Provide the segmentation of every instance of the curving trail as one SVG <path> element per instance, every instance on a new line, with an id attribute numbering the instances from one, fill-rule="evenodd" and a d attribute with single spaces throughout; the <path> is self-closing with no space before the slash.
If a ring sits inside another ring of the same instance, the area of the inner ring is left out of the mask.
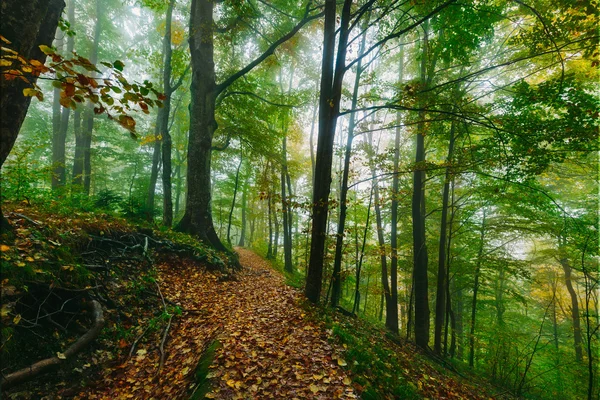
<path id="1" fill-rule="evenodd" d="M 300 303 L 303 297 L 298 290 L 285 285 L 283 277 L 271 269 L 267 262 L 253 252 L 239 248 L 238 252 L 243 267 L 236 280 L 222 281 L 218 276 L 190 265 L 172 260 L 159 265 L 159 284 L 165 297 L 188 311 L 174 318 L 165 346 L 166 356 L 164 366 L 158 373 L 159 357 L 158 342 L 139 343 L 132 358 L 122 365 L 106 371 L 102 383 L 78 396 L 87 399 L 169 399 L 188 398 L 195 385 L 194 371 L 204 350 L 217 339 L 220 344 L 207 374 L 212 388 L 205 398 L 222 399 L 338 399 L 357 398 L 356 392 L 341 365 L 345 365 L 340 349 L 333 344 L 325 328 L 308 319 Z"/>

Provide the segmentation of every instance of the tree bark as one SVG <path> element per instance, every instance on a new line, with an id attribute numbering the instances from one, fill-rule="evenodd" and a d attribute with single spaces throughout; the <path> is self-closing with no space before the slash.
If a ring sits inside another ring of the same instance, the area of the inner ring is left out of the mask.
<path id="1" fill-rule="evenodd" d="M 94 118 L 95 114 L 93 108 L 94 108 L 93 103 L 89 102 L 84 112 L 83 131 L 82 130 L 83 140 L 83 192 L 86 196 L 90 194 L 91 180 L 91 147 L 94 123 Z M 89 59 L 91 63 L 95 65 L 98 60 L 98 54 L 100 38 L 102 30 L 101 16 L 102 14 L 102 0 L 96 0 L 96 20 L 92 47 Z"/>
<path id="2" fill-rule="evenodd" d="M 307 4 L 303 18 L 288 32 L 270 45 L 261 55 L 217 85 L 215 80 L 214 39 L 213 0 L 192 0 L 190 14 L 189 41 L 192 71 L 189 138 L 188 149 L 188 163 L 186 205 L 184 216 L 177 225 L 177 229 L 194 235 L 206 243 L 219 250 L 227 250 L 220 241 L 215 230 L 212 217 L 210 183 L 212 141 L 217 125 L 215 118 L 216 97 L 241 77 L 249 72 L 274 53 L 275 49 L 295 35 L 304 25 L 318 16 L 309 16 L 311 1 Z"/>
<path id="3" fill-rule="evenodd" d="M 395 134 L 394 153 L 394 171 L 392 187 L 391 216 L 391 237 L 390 241 L 391 249 L 390 276 L 391 285 L 389 312 L 389 316 L 386 315 L 386 326 L 395 334 L 399 334 L 398 313 L 398 291 L 397 287 L 398 275 L 398 246 L 397 235 L 398 213 L 399 179 L 400 124 L 401 118 L 401 114 L 399 110 L 396 115 L 396 121 L 397 125 Z M 404 47 L 401 46 L 399 52 L 400 61 L 399 62 L 399 72 L 398 81 L 400 85 L 403 81 L 404 69 Z"/>
<path id="4" fill-rule="evenodd" d="M 241 167 L 243 162 L 243 157 L 242 150 L 240 147 L 240 160 L 236 172 L 234 186 L 234 190 L 233 197 L 229 214 L 228 218 L 227 237 L 227 241 L 230 247 L 231 245 L 231 237 L 230 237 L 232 221 L 233 213 L 235 208 L 235 204 L 238 190 L 239 182 L 239 176 Z"/>
<path id="5" fill-rule="evenodd" d="M 211 208 L 211 153 L 212 141 L 217 125 L 215 118 L 215 104 L 217 93 L 215 76 L 213 29 L 213 10 L 214 2 L 210 0 L 193 0 L 191 6 L 189 45 L 190 49 L 192 70 L 189 140 L 188 145 L 188 154 L 186 206 L 184 215 L 177 226 L 178 230 L 195 235 L 201 240 L 219 250 L 226 251 L 225 247 L 219 239 L 214 227 Z"/>
<path id="6" fill-rule="evenodd" d="M 451 124 L 449 146 L 446 160 L 447 164 L 445 175 L 442 198 L 442 203 L 439 246 L 438 257 L 438 270 L 436 300 L 436 308 L 434 338 L 434 352 L 441 356 L 442 350 L 442 332 L 445 320 L 445 314 L 447 310 L 446 301 L 451 301 L 446 295 L 448 286 L 447 283 L 448 277 L 446 273 L 446 266 L 447 229 L 448 209 L 450 189 L 451 173 L 451 166 L 453 155 L 455 139 L 455 124 L 453 120 Z"/>
<path id="7" fill-rule="evenodd" d="M 479 287 L 480 274 L 483 254 L 485 233 L 486 213 L 486 209 L 484 206 L 483 211 L 483 217 L 480 232 L 480 243 L 475 272 L 473 290 L 473 296 L 471 310 L 471 316 L 469 338 L 469 365 L 472 369 L 474 366 L 474 348 L 476 320 L 477 298 Z"/>
<path id="8" fill-rule="evenodd" d="M 376 169 L 374 165 L 374 161 L 375 149 L 372 142 L 372 134 L 370 131 L 367 135 L 371 156 L 371 172 L 373 180 L 374 190 L 374 203 L 376 219 L 378 246 L 381 264 L 381 279 L 383 292 L 385 300 L 386 320 L 386 327 L 394 332 L 391 320 L 394 317 L 389 315 L 393 313 L 392 304 L 391 291 L 389 281 L 387 262 L 387 253 L 385 247 L 385 243 L 383 221 L 381 213 L 381 204 L 379 192 L 378 181 L 376 178 Z M 397 323 L 396 325 L 396 332 L 397 330 Z"/>
<path id="9" fill-rule="evenodd" d="M 34 59 L 44 64 L 47 56 L 38 48 L 42 44 L 51 45 L 58 23 L 60 16 L 65 5 L 64 0 L 32 0 L 28 1 L 10 0 L 3 0 L 0 9 L 1 34 L 12 43 L 8 46 L 13 49 L 26 59 Z M 15 143 L 30 104 L 31 97 L 23 95 L 23 89 L 31 86 L 19 79 L 6 80 L 0 74 L 0 169 L 1 169 Z M 0 206 L 0 229 L 10 229 L 10 225 L 4 217 Z M 36 81 L 35 77 L 29 77 L 32 84 Z"/>
<path id="10" fill-rule="evenodd" d="M 83 183 L 83 170 L 84 158 L 83 154 L 84 148 L 84 139 L 83 135 L 81 131 L 81 113 L 82 113 L 80 109 L 76 109 L 74 113 L 74 120 L 73 124 L 74 128 L 75 144 L 75 152 L 74 156 L 73 169 L 72 182 L 73 188 L 77 188 L 76 192 L 82 187 Z"/>
<path id="11" fill-rule="evenodd" d="M 336 239 L 335 255 L 334 260 L 332 289 L 331 306 L 336 307 L 339 303 L 341 296 L 341 267 L 345 229 L 345 224 L 347 213 L 347 197 L 350 163 L 352 152 L 352 144 L 354 136 L 355 120 L 355 113 L 351 112 L 349 119 L 347 140 L 343 165 L 342 180 L 340 184 L 340 193 L 339 216 Z M 360 79 L 362 72 L 362 59 L 360 59 L 357 65 L 351 104 L 352 109 L 356 108 L 360 83 Z M 366 29 L 362 36 L 358 55 L 361 56 L 364 51 L 366 40 Z"/>
<path id="12" fill-rule="evenodd" d="M 424 137 L 426 133 L 425 128 L 425 112 L 420 112 L 416 138 L 415 169 L 413 176 L 412 216 L 413 226 L 414 290 L 414 306 L 415 310 L 414 331 L 416 344 L 425 350 L 428 346 L 429 340 L 430 315 L 428 295 L 428 258 L 425 233 L 425 173 L 424 169 L 425 157 Z M 421 86 L 426 87 L 426 70 L 428 58 L 428 21 L 423 23 L 424 37 L 422 43 L 422 57 L 420 71 Z"/>
<path id="13" fill-rule="evenodd" d="M 290 209 L 288 203 L 288 199 L 286 195 L 287 160 L 287 137 L 285 132 L 282 143 L 282 157 L 281 180 L 281 188 L 283 220 L 284 238 L 284 270 L 290 273 L 293 273 L 292 256 L 291 218 Z"/>
<path id="14" fill-rule="evenodd" d="M 158 109 L 155 125 L 154 136 L 153 154 L 152 161 L 150 179 L 147 196 L 146 205 L 146 220 L 150 222 L 154 221 L 154 208 L 156 185 L 158 180 L 159 168 L 161 157 L 161 142 L 162 140 L 160 131 L 162 115 L 162 109 Z"/>
<path id="15" fill-rule="evenodd" d="M 573 328 L 574 350 L 575 348 L 576 361 L 580 362 L 583 361 L 583 344 L 581 326 L 581 321 L 577 294 L 573 286 L 572 279 L 572 269 L 565 254 L 564 255 L 564 249 L 561 249 L 563 252 L 560 257 L 560 263 L 563 269 L 565 278 L 565 284 L 571 300 L 571 312 Z M 560 238 L 559 248 L 564 246 L 564 238 Z"/>
<path id="16" fill-rule="evenodd" d="M 339 113 L 342 85 L 344 76 L 350 14 L 351 0 L 345 0 L 342 13 L 337 57 L 334 70 L 336 0 L 326 0 L 322 68 L 319 108 L 319 128 L 314 177 L 310 258 L 305 289 L 305 293 L 310 302 L 317 304 L 320 299 L 325 251 L 325 245 L 329 204 L 329 197 L 332 179 L 331 175 L 333 154 L 333 148 L 337 119 Z"/>
<path id="17" fill-rule="evenodd" d="M 53 191 L 56 192 L 60 187 L 64 186 L 66 176 L 65 175 L 65 139 L 61 137 L 62 107 L 60 103 L 61 88 L 54 87 L 53 92 L 52 121 L 52 167 L 51 186 Z M 54 44 L 59 53 L 63 53 L 64 47 L 64 34 L 59 27 L 56 31 L 56 36 Z"/>
<path id="18" fill-rule="evenodd" d="M 172 178 L 172 139 L 170 134 L 169 123 L 172 96 L 176 88 L 171 83 L 172 67 L 171 62 L 172 58 L 171 35 L 172 17 L 175 0 L 170 0 L 167 8 L 165 34 L 163 42 L 164 51 L 163 90 L 165 97 L 162 110 L 163 115 L 161 121 L 162 149 L 162 173 L 163 195 L 163 225 L 168 227 L 172 226 L 173 214 L 172 187 L 171 176 Z M 181 84 L 183 77 L 182 75 L 178 84 Z"/>

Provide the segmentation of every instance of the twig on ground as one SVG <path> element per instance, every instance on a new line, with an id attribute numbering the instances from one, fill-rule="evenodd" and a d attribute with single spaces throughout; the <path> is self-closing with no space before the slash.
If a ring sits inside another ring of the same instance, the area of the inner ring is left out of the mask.
<path id="1" fill-rule="evenodd" d="M 135 340 L 132 345 L 130 350 L 126 361 L 127 361 L 131 358 L 134 351 L 135 351 L 135 347 L 136 347 L 138 343 L 142 338 L 148 330 L 150 327 L 150 325 L 149 324 Z"/>
<path id="2" fill-rule="evenodd" d="M 162 340 L 160 346 L 159 351 L 160 349 L 160 361 L 158 370 L 157 374 L 160 373 L 164 365 L 165 356 L 164 347 L 172 321 L 173 315 L 170 315 L 169 318 L 168 323 L 164 331 Z"/>

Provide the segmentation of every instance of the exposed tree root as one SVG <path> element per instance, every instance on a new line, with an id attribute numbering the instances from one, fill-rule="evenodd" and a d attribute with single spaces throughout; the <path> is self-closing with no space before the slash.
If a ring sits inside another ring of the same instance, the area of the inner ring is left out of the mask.
<path id="1" fill-rule="evenodd" d="M 37 362 L 27 367 L 20 370 L 4 376 L 0 382 L 0 388 L 4 390 L 16 384 L 27 381 L 35 377 L 53 367 L 61 364 L 78 353 L 98 336 L 104 324 L 104 317 L 102 308 L 99 302 L 92 300 L 91 304 L 93 319 L 93 324 L 89 331 L 82 336 L 63 353 L 59 359 L 58 355 Z"/>

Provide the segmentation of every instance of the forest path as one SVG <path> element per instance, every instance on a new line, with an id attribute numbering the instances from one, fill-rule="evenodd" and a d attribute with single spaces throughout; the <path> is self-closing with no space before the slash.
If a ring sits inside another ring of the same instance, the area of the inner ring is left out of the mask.
<path id="1" fill-rule="evenodd" d="M 211 390 L 205 398 L 224 399 L 300 399 L 304 398 L 319 399 L 357 398 L 351 381 L 339 364 L 346 365 L 340 355 L 341 349 L 332 344 L 325 327 L 307 319 L 301 304 L 303 297 L 300 291 L 285 285 L 284 278 L 259 256 L 249 250 L 238 248 L 242 268 L 234 280 L 224 280 L 195 266 L 170 260 L 157 266 L 159 271 L 158 283 L 165 298 L 181 305 L 184 310 L 183 315 L 174 317 L 165 346 L 166 357 L 163 368 L 159 371 L 159 343 L 140 343 L 130 360 L 113 369 L 106 370 L 104 379 L 94 388 L 78 395 L 82 398 L 95 399 L 136 398 L 145 399 L 186 398 L 195 387 L 194 372 L 202 354 L 216 340 L 221 344 L 216 349 L 208 373 Z"/>

